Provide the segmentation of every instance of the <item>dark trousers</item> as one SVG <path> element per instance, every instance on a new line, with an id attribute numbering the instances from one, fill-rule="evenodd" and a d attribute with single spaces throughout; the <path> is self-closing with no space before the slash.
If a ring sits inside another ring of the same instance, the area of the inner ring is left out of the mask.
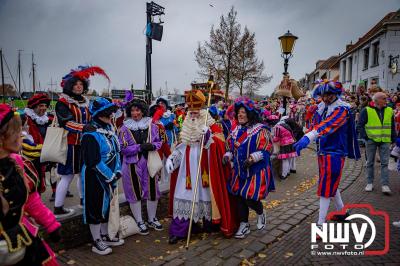
<path id="1" fill-rule="evenodd" d="M 238 209 L 240 222 L 248 222 L 249 210 L 249 208 L 253 209 L 258 215 L 261 215 L 263 212 L 263 206 L 261 202 L 262 201 L 257 201 L 249 199 L 246 199 L 240 196 L 236 197 L 238 198 L 237 203 L 238 201 Z"/>

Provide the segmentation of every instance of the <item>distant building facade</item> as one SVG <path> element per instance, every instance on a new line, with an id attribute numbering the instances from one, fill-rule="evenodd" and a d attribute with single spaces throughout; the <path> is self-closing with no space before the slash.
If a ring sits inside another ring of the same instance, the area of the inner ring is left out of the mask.
<path id="1" fill-rule="evenodd" d="M 340 68 L 339 79 L 343 84 L 345 88 L 355 92 L 358 85 L 362 82 L 369 88 L 372 80 L 376 80 L 378 85 L 384 89 L 392 92 L 396 91 L 400 91 L 400 71 L 398 70 L 400 61 L 400 9 L 396 12 L 392 12 L 388 14 L 354 44 L 348 44 L 344 53 L 340 57 Z"/>

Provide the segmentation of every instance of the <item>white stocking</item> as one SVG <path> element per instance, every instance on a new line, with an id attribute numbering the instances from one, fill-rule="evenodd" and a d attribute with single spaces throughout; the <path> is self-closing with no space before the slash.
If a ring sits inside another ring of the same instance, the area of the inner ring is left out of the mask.
<path id="1" fill-rule="evenodd" d="M 101 229 L 100 227 L 101 235 L 108 235 L 108 223 L 101 223 Z"/>
<path id="2" fill-rule="evenodd" d="M 147 200 L 147 205 L 148 219 L 149 221 L 153 221 L 156 216 L 157 205 L 158 201 L 153 201 Z"/>
<path id="3" fill-rule="evenodd" d="M 139 202 L 131 203 L 130 202 L 130 207 L 134 217 L 137 223 L 141 222 L 143 221 L 142 216 L 141 205 L 141 201 L 137 201 Z"/>
<path id="4" fill-rule="evenodd" d="M 95 241 L 99 239 L 101 239 L 100 236 L 100 231 L 101 225 L 99 224 L 89 224 L 90 231 L 93 239 Z"/>
<path id="5" fill-rule="evenodd" d="M 326 222 L 326 218 L 329 208 L 330 202 L 330 198 L 322 197 L 321 195 L 320 200 L 320 205 L 319 214 L 318 225 L 321 225 Z"/>
<path id="6" fill-rule="evenodd" d="M 290 170 L 296 170 L 296 157 L 292 157 L 294 158 L 290 158 Z"/>
<path id="7" fill-rule="evenodd" d="M 57 186 L 56 190 L 55 201 L 55 207 L 62 207 L 64 204 L 65 198 L 70 184 L 74 176 L 73 174 L 69 175 L 60 175 L 61 179 Z"/>
<path id="8" fill-rule="evenodd" d="M 289 160 L 291 159 L 283 159 L 282 162 L 282 176 L 285 177 L 287 176 L 290 171 L 290 164 Z"/>
<path id="9" fill-rule="evenodd" d="M 338 188 L 334 198 L 334 202 L 336 210 L 341 210 L 344 206 L 341 196 L 339 189 Z"/>

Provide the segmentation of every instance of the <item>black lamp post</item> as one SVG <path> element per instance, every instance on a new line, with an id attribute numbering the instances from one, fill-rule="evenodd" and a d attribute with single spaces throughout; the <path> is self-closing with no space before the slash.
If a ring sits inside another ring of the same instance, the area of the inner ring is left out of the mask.
<path id="1" fill-rule="evenodd" d="M 164 15 L 164 7 L 157 4 L 153 2 L 146 3 L 146 19 L 147 23 L 146 34 L 146 87 L 147 95 L 146 99 L 150 105 L 152 98 L 152 70 L 151 65 L 152 43 L 153 38 L 158 41 L 161 41 L 163 30 L 161 18 L 159 22 L 155 24 L 153 17 L 158 16 Z"/>
<path id="2" fill-rule="evenodd" d="M 289 60 L 293 55 L 292 53 L 294 48 L 295 43 L 298 38 L 298 37 L 290 33 L 289 29 L 286 33 L 278 38 L 280 42 L 282 55 L 281 53 L 282 58 L 284 58 L 284 70 L 283 74 L 284 76 L 288 75 L 287 69 Z M 287 115 L 286 114 L 287 97 L 283 95 L 283 105 L 284 111 L 283 115 Z"/>

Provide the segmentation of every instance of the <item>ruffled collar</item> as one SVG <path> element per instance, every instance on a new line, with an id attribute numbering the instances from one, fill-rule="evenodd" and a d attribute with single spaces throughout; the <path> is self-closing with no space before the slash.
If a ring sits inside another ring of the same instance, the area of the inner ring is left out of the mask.
<path id="1" fill-rule="evenodd" d="M 49 119 L 49 118 L 46 111 L 45 114 L 41 116 L 37 115 L 33 110 L 29 108 L 25 108 L 24 113 L 28 116 L 34 121 L 38 124 L 40 125 L 44 125 L 48 123 Z"/>
<path id="2" fill-rule="evenodd" d="M 169 118 L 172 114 L 173 113 L 169 110 L 165 112 L 164 111 L 163 118 Z"/>
<path id="3" fill-rule="evenodd" d="M 138 121 L 136 121 L 131 118 L 128 119 L 123 122 L 124 126 L 131 130 L 135 131 L 141 129 L 139 130 L 144 130 L 148 128 L 151 121 L 151 118 L 149 117 L 145 117 Z"/>
<path id="4" fill-rule="evenodd" d="M 80 107 L 87 107 L 89 106 L 89 102 L 85 96 L 81 96 L 83 97 L 83 101 L 78 101 L 70 96 L 64 93 L 61 93 L 60 96 L 60 98 L 64 98 L 68 103 L 72 103 L 75 104 Z"/>

